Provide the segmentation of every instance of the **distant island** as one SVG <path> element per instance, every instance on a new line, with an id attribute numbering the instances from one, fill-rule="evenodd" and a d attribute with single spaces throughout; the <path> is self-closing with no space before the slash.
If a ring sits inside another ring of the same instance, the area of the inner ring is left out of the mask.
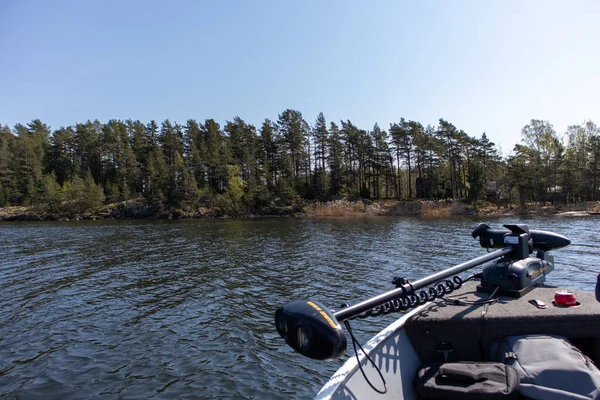
<path id="1" fill-rule="evenodd" d="M 504 158 L 484 133 L 479 137 L 471 136 L 442 118 L 435 127 L 402 118 L 385 130 L 376 125 L 370 130 L 358 128 L 350 120 L 328 123 L 322 113 L 310 125 L 297 110 L 286 109 L 273 121 L 266 119 L 258 129 L 237 116 L 222 127 L 210 118 L 201 123 L 191 119 L 182 125 L 166 120 L 159 124 L 129 120 L 89 121 L 53 130 L 41 121 L 0 127 L 0 208 L 0 220 L 128 218 L 193 218 L 301 215 L 323 216 L 350 215 L 454 215 L 495 214 L 523 212 L 598 211 L 597 202 L 600 198 L 600 129 L 591 121 L 569 127 L 566 133 L 559 135 L 548 121 L 532 120 L 521 131 L 522 141 Z"/>

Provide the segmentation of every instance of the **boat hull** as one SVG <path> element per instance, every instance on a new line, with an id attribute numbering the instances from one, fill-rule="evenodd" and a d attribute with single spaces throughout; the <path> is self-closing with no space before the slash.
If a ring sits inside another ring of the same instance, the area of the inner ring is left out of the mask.
<path id="1" fill-rule="evenodd" d="M 407 323 L 412 316 L 422 310 L 426 304 L 404 315 L 379 333 L 363 346 L 366 351 L 380 370 L 387 384 L 387 392 L 382 395 L 377 395 L 373 388 L 367 383 L 360 370 L 356 357 L 352 355 L 322 388 L 315 398 L 320 400 L 339 399 L 354 399 L 371 398 L 376 394 L 378 399 L 416 399 L 412 384 L 417 370 L 421 362 L 410 341 L 405 328 Z M 359 350 L 361 364 L 368 379 L 378 389 L 383 389 L 383 384 L 379 375 L 376 370 Z"/>
<path id="2" fill-rule="evenodd" d="M 492 351 L 494 344 L 503 341 L 506 337 L 518 335 L 557 335 L 566 338 L 598 365 L 600 365 L 600 304 L 593 293 L 574 290 L 578 305 L 573 307 L 562 307 L 552 303 L 558 288 L 540 286 L 520 297 L 499 296 L 496 303 L 489 305 L 477 303 L 488 299 L 489 295 L 477 291 L 476 281 L 464 285 L 450 296 L 426 304 L 406 314 L 371 339 L 364 347 L 382 373 L 388 385 L 388 392 L 381 397 L 367 382 L 360 371 L 356 357 L 352 357 L 338 370 L 317 395 L 316 399 L 366 399 L 375 398 L 414 399 L 413 383 L 416 372 L 421 364 L 443 361 L 443 356 L 438 349 L 441 342 L 449 347 L 448 362 L 470 361 L 474 362 L 493 361 Z M 383 384 L 376 370 L 361 353 L 361 364 L 369 380 L 377 388 L 383 388 Z M 545 307 L 540 309 L 530 301 L 546 303 Z"/>

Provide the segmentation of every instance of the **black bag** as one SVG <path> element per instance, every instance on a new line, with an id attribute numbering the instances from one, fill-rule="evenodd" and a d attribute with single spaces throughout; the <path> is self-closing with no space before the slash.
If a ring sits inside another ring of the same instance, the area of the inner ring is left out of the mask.
<path id="1" fill-rule="evenodd" d="M 456 363 L 436 363 L 426 364 L 420 367 L 415 378 L 415 391 L 420 399 L 517 399 L 519 392 L 519 378 L 516 369 L 501 363 L 489 362 L 458 362 Z"/>

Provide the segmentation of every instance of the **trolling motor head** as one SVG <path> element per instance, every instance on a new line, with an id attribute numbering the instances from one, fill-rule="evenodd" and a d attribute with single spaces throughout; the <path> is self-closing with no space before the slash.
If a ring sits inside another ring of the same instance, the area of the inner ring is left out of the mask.
<path id="1" fill-rule="evenodd" d="M 498 290 L 500 295 L 519 297 L 527 293 L 537 286 L 545 282 L 546 275 L 554 270 L 554 257 L 550 254 L 549 250 L 560 248 L 570 244 L 570 240 L 562 235 L 547 231 L 530 230 L 526 224 L 503 225 L 509 230 L 492 230 L 487 224 L 481 224 L 471 233 L 474 238 L 479 237 L 481 247 L 496 248 L 512 247 L 512 251 L 507 255 L 484 267 L 482 273 L 481 284 L 476 288 L 480 291 L 489 293 Z M 534 250 L 538 250 L 535 257 L 528 257 Z"/>
<path id="2" fill-rule="evenodd" d="M 561 248 L 570 244 L 570 240 L 564 236 L 550 231 L 530 230 L 526 224 L 508 224 L 503 226 L 509 230 L 492 230 L 487 224 L 481 223 L 472 233 L 472 237 L 475 238 L 479 237 L 481 247 L 488 248 L 502 248 L 508 246 L 515 246 L 517 252 L 511 256 L 525 258 L 535 250 L 541 250 L 546 251 Z"/>
<path id="3" fill-rule="evenodd" d="M 320 360 L 331 359 L 336 359 L 342 356 L 346 350 L 346 338 L 339 323 L 331 312 L 324 306 L 318 302 L 314 301 L 296 300 L 278 308 L 275 314 L 275 322 L 278 333 L 283 337 L 288 345 L 298 352 L 311 358 Z"/>

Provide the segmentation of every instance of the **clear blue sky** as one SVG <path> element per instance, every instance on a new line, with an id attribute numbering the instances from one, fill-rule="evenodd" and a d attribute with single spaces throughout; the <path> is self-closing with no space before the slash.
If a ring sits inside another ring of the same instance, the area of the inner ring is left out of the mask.
<path id="1" fill-rule="evenodd" d="M 221 124 L 237 115 L 258 127 L 265 118 L 275 119 L 286 107 L 300 110 L 311 125 L 321 110 L 329 122 L 349 119 L 363 129 L 371 129 L 376 121 L 384 129 L 402 117 L 434 125 L 441 116 L 475 137 L 484 132 L 507 153 L 520 139 L 520 130 L 532 118 L 550 120 L 560 134 L 570 125 L 591 119 L 600 124 L 600 1 L 367 1 L 122 1 L 0 0 L 0 123 L 11 125 L 39 118 L 55 128 L 93 119 L 139 119 L 143 121 L 170 119 L 184 124 L 188 118 L 214 118 Z"/>

